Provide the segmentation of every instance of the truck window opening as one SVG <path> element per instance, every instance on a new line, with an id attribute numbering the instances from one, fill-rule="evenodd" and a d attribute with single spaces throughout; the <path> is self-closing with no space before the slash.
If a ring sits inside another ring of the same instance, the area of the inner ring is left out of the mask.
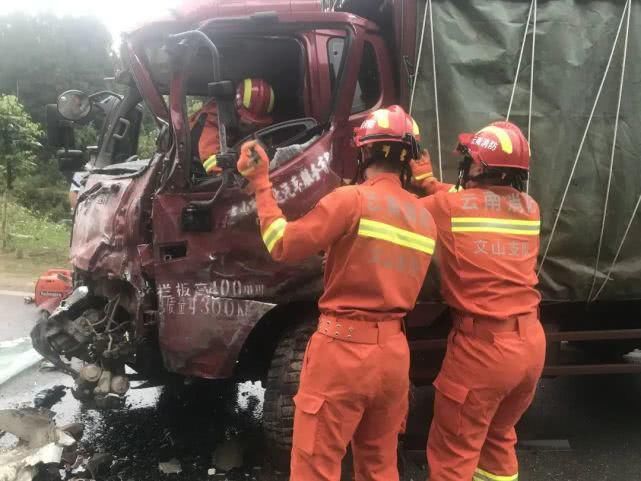
<path id="1" fill-rule="evenodd" d="M 366 41 L 364 44 L 363 54 L 351 110 L 351 114 L 359 113 L 368 110 L 377 104 L 381 95 L 381 90 L 378 67 L 375 50 L 371 43 Z"/>

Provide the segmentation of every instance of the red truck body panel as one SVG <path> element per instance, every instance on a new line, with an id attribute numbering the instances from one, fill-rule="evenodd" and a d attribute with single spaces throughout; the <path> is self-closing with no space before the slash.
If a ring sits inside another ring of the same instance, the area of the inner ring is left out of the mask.
<path id="1" fill-rule="evenodd" d="M 273 262 L 262 244 L 255 212 L 255 200 L 240 189 L 226 189 L 210 210 L 211 232 L 184 232 L 181 223 L 182 211 L 192 201 L 209 199 L 215 191 L 193 191 L 186 173 L 189 169 L 188 134 L 184 110 L 184 73 L 177 68 L 170 80 L 168 106 L 145 64 L 144 46 L 147 39 L 162 31 L 176 33 L 176 24 L 188 29 L 222 18 L 230 18 L 216 27 L 219 32 L 249 29 L 245 20 L 228 17 L 246 16 L 259 11 L 276 11 L 278 21 L 266 28 L 293 33 L 291 27 L 301 25 L 301 31 L 294 34 L 305 48 L 304 101 L 306 115 L 318 119 L 328 118 L 330 127 L 308 149 L 271 174 L 275 195 L 289 220 L 299 217 L 356 170 L 356 151 L 351 142 L 353 128 L 359 125 L 370 110 L 399 101 L 389 52 L 374 23 L 346 12 L 321 12 L 319 2 L 282 0 L 269 2 L 235 1 L 189 1 L 177 9 L 175 22 L 155 22 L 139 29 L 125 39 L 123 50 L 135 82 L 149 108 L 160 118 L 170 121 L 173 142 L 165 158 L 155 157 L 147 168 L 134 175 L 92 174 L 76 213 L 71 255 L 75 268 L 93 278 L 101 277 L 130 283 L 139 294 L 130 301 L 130 310 L 141 314 L 145 293 L 155 292 L 151 304 L 156 304 L 160 347 L 166 367 L 171 371 L 204 378 L 225 378 L 233 375 L 238 355 L 255 326 L 276 304 L 298 301 L 314 302 L 322 289 L 321 256 L 293 266 Z M 365 112 L 350 113 L 365 41 L 374 47 L 380 78 L 380 99 Z M 327 41 L 336 35 L 346 39 L 344 72 L 334 98 L 330 83 Z M 160 173 L 173 163 L 172 174 L 159 185 Z M 143 332 L 143 320 L 136 321 Z"/>

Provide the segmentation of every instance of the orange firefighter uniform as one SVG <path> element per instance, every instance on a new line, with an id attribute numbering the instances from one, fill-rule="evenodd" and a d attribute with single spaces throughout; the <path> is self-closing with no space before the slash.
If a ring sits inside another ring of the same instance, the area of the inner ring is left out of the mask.
<path id="1" fill-rule="evenodd" d="M 427 452 L 431 481 L 512 481 L 518 479 L 518 465 L 515 451 L 516 435 L 514 426 L 531 403 L 543 367 L 545 354 L 545 336 L 538 318 L 540 295 L 535 287 L 538 281 L 535 270 L 539 244 L 540 219 L 538 206 L 532 198 L 510 186 L 484 186 L 457 191 L 451 185 L 438 182 L 431 175 L 429 157 L 413 164 L 413 176 L 432 194 L 422 199 L 437 224 L 439 240 L 438 254 L 443 297 L 453 312 L 453 329 L 448 339 L 447 351 L 441 370 L 434 383 L 435 391 L 434 416 L 429 435 Z M 505 123 L 498 123 L 472 136 L 466 136 L 463 145 L 472 161 L 483 162 L 486 167 L 528 168 L 529 148 L 518 127 Z"/>
<path id="2" fill-rule="evenodd" d="M 261 232 L 267 249 L 275 260 L 295 262 L 323 251 L 327 252 L 323 293 L 319 301 L 320 317 L 317 331 L 309 342 L 303 363 L 299 389 L 294 399 L 296 405 L 291 463 L 291 479 L 295 481 L 339 480 L 341 461 L 351 440 L 356 481 L 398 481 L 397 458 L 397 440 L 407 414 L 409 382 L 409 348 L 401 324 L 403 318 L 414 306 L 433 252 L 436 236 L 433 220 L 417 198 L 404 190 L 397 174 L 379 174 L 359 185 L 338 188 L 319 201 L 315 208 L 298 220 L 287 221 L 273 197 L 267 174 L 268 159 L 259 147 L 255 146 L 260 155 L 258 166 L 248 160 L 250 145 L 242 148 L 238 169 L 251 180 L 256 193 Z M 390 122 L 400 113 L 392 109 Z"/>
<path id="3" fill-rule="evenodd" d="M 239 83 L 236 90 L 236 108 L 241 124 L 252 126 L 255 131 L 272 123 L 270 115 L 274 107 L 275 97 L 273 89 L 265 80 L 248 78 Z M 220 143 L 217 106 L 215 100 L 211 99 L 202 108 L 189 118 L 190 128 L 200 130 L 198 141 L 198 153 L 206 172 L 210 174 L 222 171 L 217 165 L 216 154 L 220 152 Z"/>

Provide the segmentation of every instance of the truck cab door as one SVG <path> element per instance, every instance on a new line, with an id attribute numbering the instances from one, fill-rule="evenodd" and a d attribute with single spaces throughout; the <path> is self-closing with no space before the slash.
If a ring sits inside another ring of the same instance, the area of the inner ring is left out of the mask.
<path id="1" fill-rule="evenodd" d="M 352 137 L 354 129 L 360 126 L 367 116 L 374 110 L 397 103 L 396 89 L 388 51 L 385 42 L 381 36 L 375 33 L 364 33 L 355 37 L 352 52 L 344 52 L 345 44 L 341 44 L 341 39 L 335 39 L 333 43 L 328 44 L 330 51 L 330 64 L 332 69 L 336 69 L 342 55 L 351 55 L 354 61 L 346 61 L 345 66 L 346 70 L 343 74 L 343 81 L 335 117 L 345 119 L 337 129 L 335 144 L 335 154 L 343 160 L 341 175 L 346 179 L 350 179 L 356 174 L 356 161 L 358 154 L 357 149 L 353 146 Z"/>
<path id="2" fill-rule="evenodd" d="M 322 289 L 321 256 L 314 257 L 301 264 L 291 265 L 273 262 L 263 243 L 257 219 L 255 198 L 240 187 L 226 188 L 221 191 L 212 207 L 198 214 L 190 214 L 189 222 L 184 221 L 191 202 L 211 199 L 220 186 L 220 179 L 206 176 L 185 192 L 161 193 L 155 197 L 153 206 L 154 266 L 161 322 L 159 335 L 165 363 L 169 369 L 183 374 L 211 378 L 225 378 L 232 375 L 238 353 L 244 340 L 261 317 L 278 302 L 315 299 Z M 296 219 L 312 208 L 318 200 L 339 185 L 340 179 L 331 169 L 331 132 L 325 131 L 287 147 L 279 165 L 273 165 L 270 173 L 274 196 L 288 219 Z"/>

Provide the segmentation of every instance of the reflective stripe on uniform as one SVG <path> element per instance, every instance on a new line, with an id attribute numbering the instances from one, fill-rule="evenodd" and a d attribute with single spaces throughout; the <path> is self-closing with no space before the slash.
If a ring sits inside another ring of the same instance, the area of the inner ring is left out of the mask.
<path id="1" fill-rule="evenodd" d="M 217 167 L 217 159 L 216 154 L 212 155 L 203 162 L 203 166 L 206 172 L 210 173 L 210 169 Z"/>
<path id="2" fill-rule="evenodd" d="M 250 107 L 251 101 L 252 85 L 252 81 L 250 78 L 246 78 L 244 81 L 243 98 L 243 106 L 248 109 Z"/>
<path id="3" fill-rule="evenodd" d="M 275 245 L 284 235 L 285 229 L 287 225 L 287 221 L 283 218 L 279 218 L 272 222 L 262 235 L 263 240 L 270 254 Z"/>
<path id="4" fill-rule="evenodd" d="M 435 242 L 432 238 L 425 236 L 380 222 L 365 218 L 361 218 L 359 223 L 358 236 L 373 238 L 385 241 L 432 255 L 434 251 Z"/>
<path id="5" fill-rule="evenodd" d="M 463 191 L 465 189 L 461 186 L 457 187 L 458 186 L 454 185 L 448 190 L 448 193 L 455 193 L 459 191 Z"/>
<path id="6" fill-rule="evenodd" d="M 418 181 L 428 178 L 433 177 L 433 173 L 432 172 L 428 172 L 414 177 L 415 180 Z"/>
<path id="7" fill-rule="evenodd" d="M 496 475 L 478 468 L 477 467 L 474 474 L 473 481 L 518 481 L 518 473 L 509 476 L 503 475 Z"/>
<path id="8" fill-rule="evenodd" d="M 539 235 L 540 229 L 540 220 L 524 220 L 497 218 L 471 217 L 452 217 L 451 222 L 452 232 L 485 232 L 528 235 L 534 236 Z"/>

